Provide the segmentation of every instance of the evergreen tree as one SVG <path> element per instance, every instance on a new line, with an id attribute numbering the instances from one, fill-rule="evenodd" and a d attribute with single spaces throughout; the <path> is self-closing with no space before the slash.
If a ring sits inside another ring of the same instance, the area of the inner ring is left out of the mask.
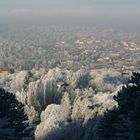
<path id="1" fill-rule="evenodd" d="M 98 134 L 101 139 L 102 140 L 139 140 L 140 138 L 140 74 L 138 73 L 133 73 L 133 74 L 128 84 L 122 88 L 122 89 L 118 94 L 117 96 L 114 96 L 114 101 L 115 99 L 118 103 L 118 108 L 113 109 L 115 110 L 107 111 L 105 114 L 100 125 L 99 124 L 99 129 Z"/>
<path id="2" fill-rule="evenodd" d="M 3 89 L 0 89 L 0 139 L 5 140 L 17 140 L 29 137 L 31 139 L 33 139 L 33 136 L 30 135 L 30 130 L 32 129 L 26 129 L 30 127 L 27 126 L 29 126 L 27 121 L 28 119 L 27 115 L 24 112 L 24 106 L 16 100 L 15 96 L 11 93 L 7 92 Z"/>

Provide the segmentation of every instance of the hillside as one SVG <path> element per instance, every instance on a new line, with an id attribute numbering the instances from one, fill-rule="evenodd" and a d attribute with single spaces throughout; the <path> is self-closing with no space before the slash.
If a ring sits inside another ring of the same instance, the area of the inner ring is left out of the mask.
<path id="1" fill-rule="evenodd" d="M 22 71 L 15 73 L 6 75 L 1 73 L 1 80 L 0 82 L 3 87 L 10 92 L 9 95 L 11 95 L 14 99 L 16 96 L 15 102 L 22 105 L 24 109 L 23 114 L 28 116 L 26 117 L 28 124 L 27 128 L 22 129 L 27 129 L 29 132 L 34 130 L 35 139 L 40 140 L 45 140 L 43 139 L 51 140 L 68 139 L 72 140 L 81 139 L 85 140 L 100 139 L 106 140 L 119 139 L 139 139 L 139 110 L 139 99 L 140 79 L 140 75 L 134 72 L 129 81 L 127 77 L 122 77 L 121 73 L 118 72 L 113 69 L 91 70 L 86 70 L 82 69 L 77 71 L 72 71 L 56 68 L 45 72 L 45 69 L 41 69 L 37 70 L 33 69 L 29 71 Z M 1 98 L 3 98 L 3 93 L 6 97 L 8 93 L 3 90 L 2 91 Z M 8 101 L 5 101 L 0 103 L 4 104 Z M 17 123 L 22 125 L 22 121 Z M 10 106 L 5 107 L 9 110 Z M 131 129 L 135 130 L 130 133 Z M 18 117 L 22 118 L 22 114 Z M 14 119 L 18 120 L 16 116 Z M 3 110 L 0 111 L 4 114 Z M 28 126 L 30 129 L 28 130 Z"/>

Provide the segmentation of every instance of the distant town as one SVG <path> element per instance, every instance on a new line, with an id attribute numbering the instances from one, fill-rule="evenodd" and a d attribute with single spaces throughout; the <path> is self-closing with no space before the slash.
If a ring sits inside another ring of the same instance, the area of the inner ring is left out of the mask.
<path id="1" fill-rule="evenodd" d="M 129 33 L 117 30 L 109 29 L 100 29 L 93 27 L 84 27 L 58 26 L 50 25 L 48 26 L 32 26 L 31 28 L 24 26 L 26 27 L 18 28 L 12 27 L 8 30 L 0 32 L 0 72 L 6 71 L 10 72 L 9 68 L 17 71 L 22 70 L 26 70 L 34 68 L 38 69 L 38 68 L 42 67 L 48 69 L 57 67 L 67 69 L 77 70 L 81 68 L 90 69 L 113 68 L 117 70 L 123 74 L 127 74 L 130 71 L 135 71 L 139 70 L 140 60 L 139 52 L 140 48 L 139 36 L 135 33 Z"/>

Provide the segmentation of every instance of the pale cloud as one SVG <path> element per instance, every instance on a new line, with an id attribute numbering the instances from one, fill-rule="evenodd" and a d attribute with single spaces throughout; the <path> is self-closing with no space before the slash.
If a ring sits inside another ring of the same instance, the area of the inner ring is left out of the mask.
<path id="1" fill-rule="evenodd" d="M 12 9 L 14 10 L 10 10 L 8 13 L 9 16 L 17 16 L 28 15 L 30 12 L 30 14 L 33 13 L 33 10 L 29 9 Z"/>
<path id="2" fill-rule="evenodd" d="M 8 16 L 12 16 L 16 17 L 21 16 L 32 16 L 30 15 L 37 16 L 82 16 L 80 17 L 85 16 L 90 16 L 94 15 L 95 11 L 94 12 L 93 8 L 85 6 L 86 7 L 82 6 L 84 7 L 80 7 L 76 9 L 74 8 L 62 8 L 44 9 L 39 10 L 35 9 L 13 9 L 8 12 Z"/>
<path id="3" fill-rule="evenodd" d="M 34 18 L 55 17 L 77 17 L 84 18 L 82 17 L 95 18 L 101 18 L 99 19 L 111 18 L 115 19 L 116 18 L 123 18 L 121 19 L 129 18 L 129 19 L 133 18 L 137 19 L 138 17 L 140 20 L 140 8 L 139 10 L 140 1 L 136 0 L 0 0 L 0 18 L 3 17 L 7 18 L 12 17 L 10 18 L 16 17 L 17 19 L 20 18 L 29 18 L 27 19 L 34 17 Z"/>

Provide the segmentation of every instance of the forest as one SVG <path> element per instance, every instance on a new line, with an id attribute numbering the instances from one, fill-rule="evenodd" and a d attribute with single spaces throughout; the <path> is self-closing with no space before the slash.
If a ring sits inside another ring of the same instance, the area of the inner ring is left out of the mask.
<path id="1" fill-rule="evenodd" d="M 139 103 L 140 81 L 140 74 L 135 72 L 131 77 L 122 77 L 121 73 L 118 72 L 113 69 L 91 70 L 90 71 L 82 69 L 75 72 L 71 70 L 63 70 L 58 68 L 50 69 L 48 72 L 41 68 L 39 71 L 34 69 L 26 71 L 22 71 L 12 74 L 4 75 L 6 74 L 1 74 L 1 83 L 4 89 L 1 88 L 0 93 L 1 94 L 0 98 L 1 102 L 0 113 L 1 122 L 0 129 L 1 134 L 0 138 L 11 139 L 24 139 L 51 140 L 66 139 L 75 140 L 79 139 L 88 140 L 99 140 L 128 139 L 139 140 Z"/>

